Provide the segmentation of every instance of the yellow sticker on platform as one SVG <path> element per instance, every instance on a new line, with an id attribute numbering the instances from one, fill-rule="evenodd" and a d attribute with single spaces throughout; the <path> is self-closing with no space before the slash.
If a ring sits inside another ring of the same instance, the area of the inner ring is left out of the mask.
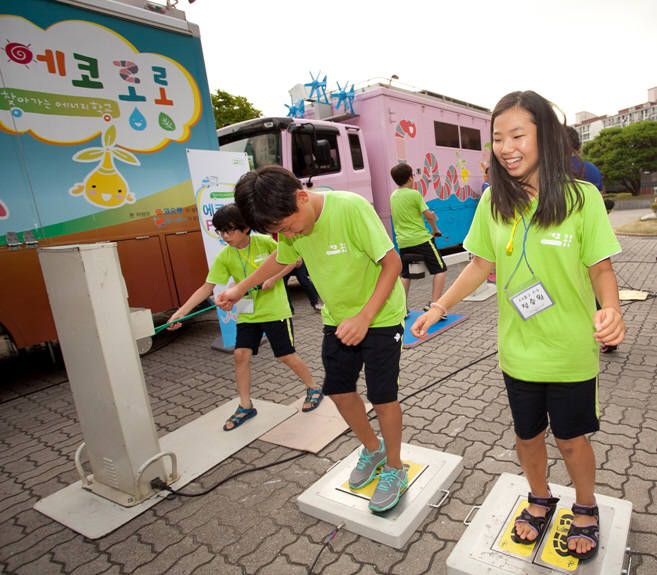
<path id="1" fill-rule="evenodd" d="M 544 562 L 569 571 L 573 571 L 577 569 L 579 562 L 577 558 L 573 557 L 568 554 L 567 536 L 573 517 L 572 512 L 568 509 L 559 509 L 553 522 L 552 527 L 545 543 L 541 558 Z"/>
<path id="2" fill-rule="evenodd" d="M 344 490 L 369 500 L 372 496 L 378 483 L 378 479 L 381 469 L 379 469 L 374 479 L 368 484 L 362 488 L 355 490 L 350 488 L 348 480 L 340 485 L 340 489 Z M 425 469 L 426 465 L 423 465 L 406 461 L 402 461 L 402 464 L 407 468 L 408 477 L 407 486 L 402 491 L 402 493 L 410 486 L 415 478 Z"/>
<path id="3" fill-rule="evenodd" d="M 499 542 L 498 546 L 502 549 L 520 556 L 526 557 L 531 555 L 534 552 L 535 542 L 528 544 L 523 544 L 514 542 L 511 537 L 515 522 L 515 519 L 519 516 L 523 509 L 528 506 L 528 500 L 526 499 L 520 501 L 520 502 L 512 515 L 503 535 Z"/>

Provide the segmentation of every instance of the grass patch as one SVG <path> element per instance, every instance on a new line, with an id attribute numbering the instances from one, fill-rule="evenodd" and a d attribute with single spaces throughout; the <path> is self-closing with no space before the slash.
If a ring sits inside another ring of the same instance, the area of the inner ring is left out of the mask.
<path id="1" fill-rule="evenodd" d="M 621 234 L 632 235 L 657 236 L 657 219 L 652 219 L 648 220 L 637 220 L 615 228 L 616 232 Z"/>

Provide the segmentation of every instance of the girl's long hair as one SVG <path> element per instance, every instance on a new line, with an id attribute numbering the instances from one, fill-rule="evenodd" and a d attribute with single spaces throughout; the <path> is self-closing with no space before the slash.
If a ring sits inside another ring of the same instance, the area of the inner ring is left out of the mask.
<path id="1" fill-rule="evenodd" d="M 536 127 L 537 132 L 539 183 L 538 207 L 533 219 L 539 227 L 545 228 L 559 224 L 574 210 L 581 210 L 585 198 L 571 174 L 571 163 L 572 149 L 563 125 L 559 121 L 550 102 L 533 91 L 516 91 L 506 95 L 496 105 L 491 118 L 491 143 L 493 139 L 493 127 L 496 118 L 504 112 L 513 108 L 521 108 L 529 112 Z M 525 210 L 531 200 L 528 194 L 530 187 L 528 182 L 512 177 L 492 153 L 490 167 L 492 214 L 496 221 L 510 222 Z"/>

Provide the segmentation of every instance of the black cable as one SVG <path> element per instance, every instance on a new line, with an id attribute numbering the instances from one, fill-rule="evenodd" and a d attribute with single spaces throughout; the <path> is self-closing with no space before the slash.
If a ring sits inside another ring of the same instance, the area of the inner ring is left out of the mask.
<path id="1" fill-rule="evenodd" d="M 242 470 L 225 478 L 205 491 L 196 493 L 185 493 L 171 488 L 163 482 L 160 478 L 156 478 L 151 481 L 151 487 L 154 489 L 159 489 L 167 491 L 171 494 L 183 497 L 198 497 L 206 495 L 231 479 L 232 479 L 250 472 L 262 470 L 284 463 L 297 459 L 307 454 L 309 452 L 301 452 L 293 456 L 282 460 L 276 461 L 266 465 Z"/>
<path id="2" fill-rule="evenodd" d="M 27 397 L 34 394 L 51 388 L 60 385 L 69 381 L 68 379 L 64 379 L 64 380 L 48 385 L 24 394 L 18 395 L 9 399 L 0 402 L 0 405 L 3 405 L 19 399 Z"/>
<path id="3" fill-rule="evenodd" d="M 337 533 L 337 531 L 344 527 L 344 523 L 341 523 L 328 535 L 323 545 L 317 554 L 310 568 L 309 567 L 308 575 L 312 575 L 314 568 L 318 561 L 320 556 L 324 550 Z"/>

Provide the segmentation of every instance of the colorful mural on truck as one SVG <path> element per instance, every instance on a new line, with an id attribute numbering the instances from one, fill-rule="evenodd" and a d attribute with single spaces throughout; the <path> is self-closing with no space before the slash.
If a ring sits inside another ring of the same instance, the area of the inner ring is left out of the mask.
<path id="1" fill-rule="evenodd" d="M 195 222 L 194 202 L 184 148 L 217 149 L 211 112 L 202 114 L 210 99 L 200 97 L 208 91 L 199 37 L 188 34 L 174 33 L 47 0 L 27 0 L 19 3 L 3 3 L 4 13 L 0 15 L 0 41 L 4 41 L 0 62 L 0 151 L 4 160 L 5 185 L 0 192 L 0 245 L 6 243 L 5 233 L 31 231 L 39 239 L 142 220 L 154 229 L 181 219 Z"/>

